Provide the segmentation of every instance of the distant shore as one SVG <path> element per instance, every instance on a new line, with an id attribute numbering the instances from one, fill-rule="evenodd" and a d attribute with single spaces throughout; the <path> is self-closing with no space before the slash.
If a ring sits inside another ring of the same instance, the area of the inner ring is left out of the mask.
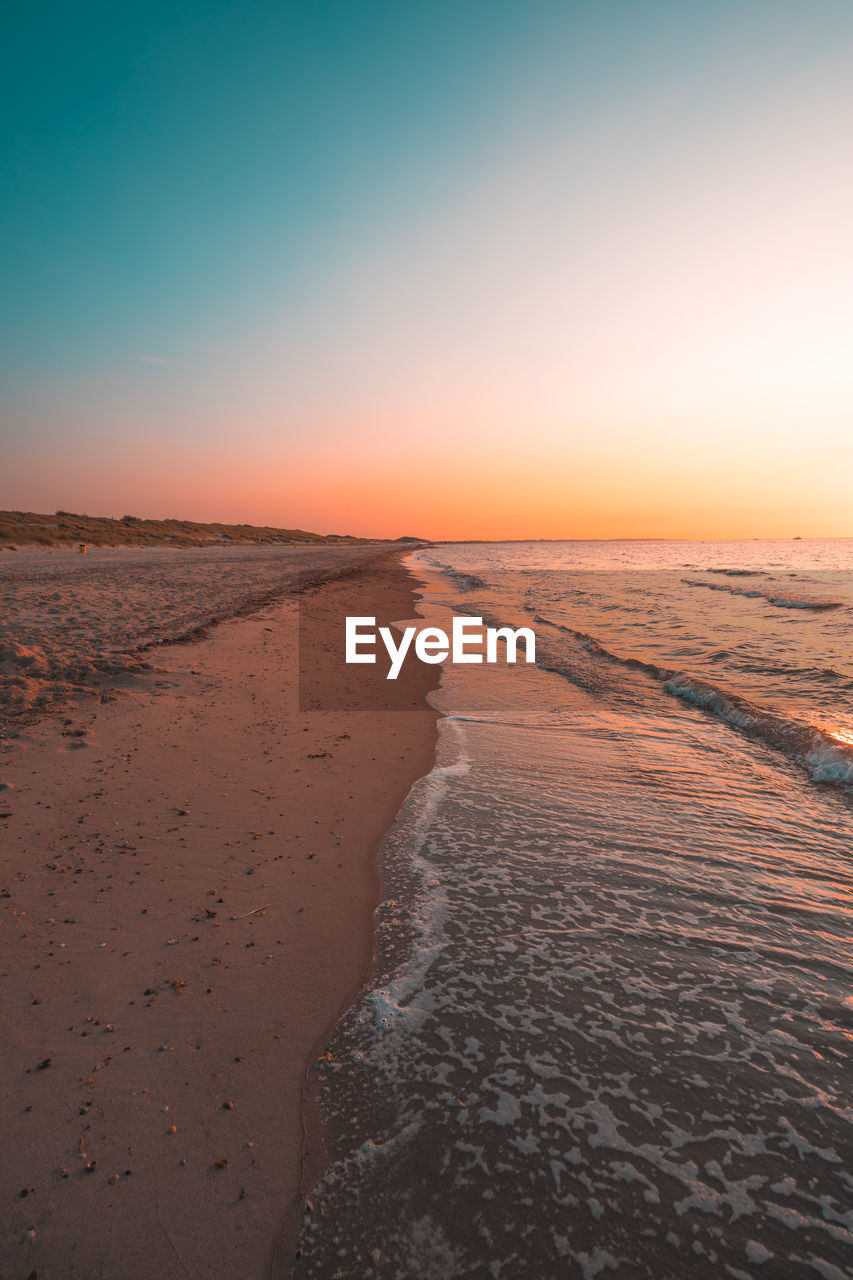
<path id="1" fill-rule="evenodd" d="M 310 598 L 313 633 L 334 648 L 341 612 L 369 612 L 385 623 L 414 616 L 413 580 L 393 552 L 366 548 L 350 566 L 320 546 L 313 579 L 305 578 L 315 551 L 295 551 L 302 575 L 211 628 L 206 638 L 156 646 L 146 670 L 101 670 L 57 685 L 53 715 L 38 707 L 13 720 L 0 762 L 0 889 L 6 916 L 2 1018 L 8 1035 L 0 1091 L 5 1113 L 0 1273 L 13 1277 L 231 1277 L 288 1275 L 303 1191 L 324 1162 L 316 1117 L 305 1128 L 306 1077 L 337 1018 L 359 991 L 372 957 L 372 913 L 380 898 L 376 853 L 410 785 L 432 766 L 437 717 L 424 700 L 438 670 L 413 667 L 392 684 L 379 669 L 360 668 L 358 685 L 374 682 L 378 710 L 350 711 L 321 650 L 301 656 L 301 678 L 318 710 L 300 710 L 297 666 L 298 612 Z M 67 632 L 104 604 L 93 573 L 90 587 L 58 605 Z M 176 600 L 208 562 L 178 553 L 158 569 L 160 587 L 173 577 Z M 4 601 L 23 587 L 6 579 Z M 195 598 L 199 624 L 211 623 Z M 57 587 L 47 575 L 44 598 Z"/>
<path id="2" fill-rule="evenodd" d="M 127 514 L 121 518 L 97 517 L 58 510 L 52 514 L 2 510 L 0 514 L 0 546 L 13 550 L 20 545 L 66 546 L 84 544 L 117 546 L 124 545 L 168 545 L 182 547 L 228 544 L 282 545 L 365 544 L 391 542 L 391 539 L 370 539 L 347 534 L 322 534 L 299 529 L 216 522 L 207 523 L 178 519 L 149 519 Z M 416 540 L 403 538 L 403 542 Z"/>

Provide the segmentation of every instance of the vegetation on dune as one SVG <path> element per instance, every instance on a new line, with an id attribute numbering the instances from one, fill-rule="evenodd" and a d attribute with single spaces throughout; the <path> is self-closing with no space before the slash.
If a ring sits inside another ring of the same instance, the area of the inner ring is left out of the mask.
<path id="1" fill-rule="evenodd" d="M 0 545 L 13 546 L 29 544 L 56 546 L 84 543 L 95 545 L 168 545 L 187 547 L 217 544 L 258 544 L 267 545 L 301 543 L 311 544 L 364 542 L 369 540 L 346 535 L 324 535 L 302 530 L 243 524 L 202 523 L 174 518 L 151 520 L 127 514 L 120 518 L 98 517 L 58 510 L 53 515 L 15 511 L 0 511 Z"/>

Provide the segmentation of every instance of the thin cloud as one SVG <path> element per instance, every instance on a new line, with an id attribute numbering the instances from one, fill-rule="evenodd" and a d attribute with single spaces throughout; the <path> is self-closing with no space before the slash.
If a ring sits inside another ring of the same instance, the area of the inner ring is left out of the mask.
<path id="1" fill-rule="evenodd" d="M 154 364 L 175 364 L 174 360 L 169 358 L 147 354 L 137 354 L 136 358 L 139 362 Z"/>

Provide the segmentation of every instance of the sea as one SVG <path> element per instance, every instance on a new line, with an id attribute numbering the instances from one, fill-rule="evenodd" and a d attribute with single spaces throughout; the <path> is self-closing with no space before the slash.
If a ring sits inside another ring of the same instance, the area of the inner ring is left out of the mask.
<path id="1" fill-rule="evenodd" d="M 846 1280 L 853 1268 L 853 540 L 453 544 L 425 547 L 408 558 L 421 592 L 420 618 L 445 628 L 459 613 L 536 631 L 536 662 L 488 666 L 445 664 L 434 702 L 442 714 L 435 768 L 414 786 L 380 855 L 385 897 L 377 913 L 374 974 L 313 1067 L 312 1090 L 329 1135 L 330 1165 L 306 1205 L 295 1273 L 297 1277 L 476 1277 L 647 1280 Z"/>

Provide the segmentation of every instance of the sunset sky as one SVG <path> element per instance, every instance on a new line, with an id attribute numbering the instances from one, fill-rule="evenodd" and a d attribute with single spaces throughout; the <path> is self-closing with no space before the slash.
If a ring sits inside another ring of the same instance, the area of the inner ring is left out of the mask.
<path id="1" fill-rule="evenodd" d="M 156 0 L 144 5 L 17 6 L 3 32 L 3 139 L 0 507 L 251 522 L 390 537 L 853 536 L 853 4 L 848 0 L 599 0 L 593 3 L 487 0 L 287 3 Z"/>

